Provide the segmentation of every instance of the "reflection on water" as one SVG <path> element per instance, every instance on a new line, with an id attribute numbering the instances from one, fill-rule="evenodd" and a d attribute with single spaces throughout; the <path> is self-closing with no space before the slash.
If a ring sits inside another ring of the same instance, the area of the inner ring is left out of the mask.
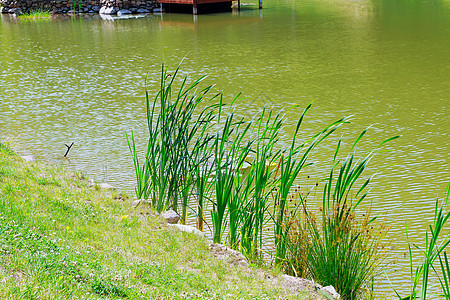
<path id="1" fill-rule="evenodd" d="M 40 160 L 65 164 L 82 171 L 100 181 L 106 181 L 131 193 L 133 189 L 132 161 L 127 149 L 125 133 L 133 131 L 142 138 L 145 132 L 144 95 L 145 77 L 150 94 L 156 94 L 162 59 L 173 68 L 184 58 L 182 71 L 189 76 L 208 75 L 207 82 L 216 84 L 216 91 L 223 91 L 227 99 L 241 91 L 247 97 L 239 103 L 239 112 L 250 117 L 266 105 L 279 109 L 300 105 L 286 111 L 291 124 L 284 133 L 287 143 L 291 137 L 294 124 L 303 107 L 314 100 L 313 109 L 307 118 L 302 137 L 306 137 L 331 122 L 343 116 L 353 115 L 353 122 L 315 152 L 312 160 L 317 164 L 310 172 L 312 182 L 321 178 L 326 172 L 334 142 L 344 133 L 350 141 L 365 127 L 373 124 L 365 151 L 382 140 L 400 133 L 402 137 L 386 147 L 388 151 L 377 156 L 372 162 L 372 173 L 377 172 L 369 200 L 374 212 L 387 217 L 394 224 L 390 234 L 395 255 L 401 260 L 395 267 L 404 272 L 406 262 L 401 255 L 407 249 L 402 226 L 407 220 L 413 241 L 424 231 L 431 218 L 434 199 L 442 194 L 449 177 L 450 89 L 450 9 L 448 1 L 395 1 L 385 0 L 361 1 L 329 0 L 323 1 L 265 0 L 263 12 L 252 5 L 244 6 L 241 12 L 199 16 L 170 14 L 150 15 L 144 18 L 123 20 L 103 20 L 98 16 L 70 18 L 59 17 L 50 22 L 21 22 L 3 14 L 0 26 L 0 138 L 14 141 L 20 154 L 33 154 Z M 76 142 L 68 160 L 59 160 L 70 142 Z M 407 283 L 407 277 L 395 274 L 397 284 Z"/>

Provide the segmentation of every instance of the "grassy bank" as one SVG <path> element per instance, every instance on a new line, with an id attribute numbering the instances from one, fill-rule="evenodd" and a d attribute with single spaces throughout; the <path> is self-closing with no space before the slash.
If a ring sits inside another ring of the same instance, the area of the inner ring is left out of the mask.
<path id="1" fill-rule="evenodd" d="M 112 191 L 102 190 L 95 186 L 90 187 L 88 182 L 81 174 L 69 173 L 62 169 L 36 163 L 27 163 L 0 143 L 0 299 L 109 299 L 120 298 L 143 299 L 237 299 L 290 297 L 300 299 L 317 298 L 306 292 L 288 295 L 277 280 L 267 280 L 274 276 L 258 268 L 237 266 L 216 259 L 209 250 L 207 242 L 201 237 L 180 232 L 167 226 L 158 218 L 152 215 L 152 211 L 144 206 L 134 209 L 129 206 L 131 199 Z"/>

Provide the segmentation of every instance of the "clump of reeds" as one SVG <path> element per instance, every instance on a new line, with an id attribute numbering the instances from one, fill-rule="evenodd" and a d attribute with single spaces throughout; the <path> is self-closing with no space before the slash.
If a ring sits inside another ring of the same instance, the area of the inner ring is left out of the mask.
<path id="1" fill-rule="evenodd" d="M 348 118 L 341 118 L 309 137 L 300 140 L 300 130 L 311 104 L 306 107 L 298 120 L 293 139 L 288 148 L 284 149 L 278 143 L 285 116 L 265 107 L 249 121 L 237 115 L 233 105 L 240 95 L 231 100 L 229 106 L 224 103 L 222 94 L 211 94 L 211 86 L 200 88 L 203 76 L 189 84 L 186 77 L 176 86 L 179 67 L 170 75 L 163 65 L 161 73 L 160 90 L 153 101 L 146 95 L 148 139 L 144 160 L 139 158 L 133 133 L 128 138 L 128 144 L 133 157 L 136 176 L 136 197 L 147 199 L 159 213 L 170 207 L 181 214 L 182 221 L 186 222 L 189 210 L 195 215 L 198 228 L 203 231 L 207 210 L 210 214 L 213 239 L 216 243 L 224 242 L 243 253 L 250 259 L 259 260 L 263 258 L 263 227 L 269 221 L 274 223 L 275 264 L 284 267 L 287 273 L 297 276 L 310 276 L 323 285 L 333 284 L 345 299 L 355 299 L 373 272 L 379 252 L 379 235 L 373 234 L 374 219 L 369 219 L 369 214 L 361 220 L 356 218 L 355 209 L 367 195 L 364 191 L 370 179 L 359 185 L 356 195 L 352 193 L 372 154 L 357 162 L 354 152 L 341 162 L 337 159 L 340 146 L 339 141 L 330 174 L 325 181 L 322 215 L 316 219 L 305 203 L 303 195 L 290 204 L 294 196 L 292 190 L 305 168 L 311 165 L 309 158 L 315 148 L 344 124 L 348 122 Z M 366 131 L 354 143 L 354 148 Z"/>
<path id="2" fill-rule="evenodd" d="M 18 18 L 21 20 L 32 20 L 49 19 L 51 18 L 51 14 L 50 11 L 41 9 L 37 9 L 32 11 L 18 15 Z"/>
<path id="3" fill-rule="evenodd" d="M 374 276 L 375 268 L 379 262 L 384 252 L 381 241 L 386 229 L 382 223 L 376 223 L 377 218 L 370 217 L 370 210 L 364 213 L 362 218 L 357 216 L 356 209 L 367 195 L 364 191 L 372 178 L 367 179 L 358 184 L 365 169 L 374 152 L 372 152 L 361 160 L 357 160 L 353 151 L 342 161 L 338 160 L 341 141 L 339 141 L 334 157 L 330 173 L 324 184 L 322 206 L 317 216 L 305 203 L 303 198 L 301 209 L 295 210 L 284 226 L 287 232 L 287 251 L 284 263 L 286 272 L 298 276 L 309 276 L 322 285 L 333 285 L 343 299 L 360 299 L 368 287 L 369 279 Z M 353 145 L 353 149 L 367 131 L 364 131 Z M 381 145 L 397 137 L 384 141 Z"/>
<path id="4" fill-rule="evenodd" d="M 216 104 L 199 109 L 199 105 L 210 90 L 211 86 L 198 90 L 198 86 L 204 77 L 199 78 L 191 84 L 187 85 L 187 77 L 183 80 L 177 92 L 173 89 L 179 68 L 171 76 L 163 66 L 161 75 L 160 90 L 153 102 L 146 91 L 147 124 L 149 137 L 144 161 L 140 160 L 137 153 L 133 132 L 131 138 L 127 137 L 129 147 L 132 152 L 137 182 L 136 189 L 136 196 L 140 199 L 151 199 L 150 201 L 157 211 L 160 212 L 170 207 L 177 211 L 180 203 L 182 204 L 182 220 L 186 222 L 188 201 L 192 187 L 197 182 L 197 192 L 202 192 L 205 186 L 203 181 L 203 187 L 198 176 L 206 174 L 203 168 L 207 168 L 208 151 L 204 150 L 209 146 L 208 128 L 213 125 Z M 203 195 L 199 195 L 201 200 Z M 211 98 L 215 99 L 217 95 Z"/>

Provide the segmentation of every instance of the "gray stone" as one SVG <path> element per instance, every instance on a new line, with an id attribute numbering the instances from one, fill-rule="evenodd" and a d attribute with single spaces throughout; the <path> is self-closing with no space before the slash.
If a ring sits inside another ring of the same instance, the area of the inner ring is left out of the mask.
<path id="1" fill-rule="evenodd" d="M 122 9 L 118 11 L 117 14 L 119 17 L 123 15 L 131 14 L 132 12 L 130 10 L 124 9 Z"/>
<path id="2" fill-rule="evenodd" d="M 21 156 L 21 158 L 27 162 L 34 162 L 36 161 L 34 156 L 32 155 L 29 155 L 25 156 Z"/>
<path id="3" fill-rule="evenodd" d="M 117 11 L 118 10 L 114 7 L 108 7 L 104 10 L 104 14 L 108 15 L 115 14 Z"/>
<path id="4" fill-rule="evenodd" d="M 130 206 L 135 208 L 140 204 L 142 200 L 140 199 L 136 200 L 135 200 L 131 202 Z"/>
<path id="5" fill-rule="evenodd" d="M 155 13 L 160 13 L 164 11 L 160 8 L 154 8 L 153 11 Z"/>
<path id="6" fill-rule="evenodd" d="M 297 293 L 306 289 L 308 286 L 312 288 L 315 286 L 313 282 L 309 280 L 298 277 L 291 276 L 286 274 L 280 274 L 279 278 L 283 286 L 293 292 Z"/>
<path id="7" fill-rule="evenodd" d="M 100 10 L 100 7 L 98 6 L 92 6 L 91 10 L 92 8 L 92 11 L 97 12 L 101 11 Z"/>
<path id="8" fill-rule="evenodd" d="M 150 11 L 146 9 L 139 8 L 139 10 L 138 8 L 136 12 L 139 13 L 150 13 Z"/>
<path id="9" fill-rule="evenodd" d="M 8 13 L 9 8 L 5 7 L 0 7 L 0 13 Z"/>
<path id="10" fill-rule="evenodd" d="M 206 237 L 204 233 L 196 228 L 191 226 L 178 224 L 168 224 L 168 226 L 174 227 L 183 232 L 185 232 L 195 234 L 204 237 Z"/>
<path id="11" fill-rule="evenodd" d="M 132 7 L 129 9 L 132 13 L 136 13 L 137 9 L 136 7 Z"/>
<path id="12" fill-rule="evenodd" d="M 115 187 L 107 183 L 100 183 L 99 186 L 101 189 L 115 189 Z"/>
<path id="13" fill-rule="evenodd" d="M 166 223 L 172 224 L 176 224 L 180 220 L 180 216 L 173 210 L 168 210 L 168 211 L 161 213 L 161 217 L 162 217 L 168 222 Z"/>
<path id="14" fill-rule="evenodd" d="M 321 290 L 326 292 L 331 295 L 332 298 L 335 299 L 340 299 L 340 294 L 338 294 L 334 287 L 332 285 L 328 285 L 330 286 L 322 287 Z"/>
<path id="15" fill-rule="evenodd" d="M 247 266 L 248 262 L 246 258 L 243 254 L 224 245 L 223 245 L 215 243 L 210 245 L 210 248 L 215 257 L 219 258 L 217 259 L 225 260 L 231 263 L 236 265 Z"/>

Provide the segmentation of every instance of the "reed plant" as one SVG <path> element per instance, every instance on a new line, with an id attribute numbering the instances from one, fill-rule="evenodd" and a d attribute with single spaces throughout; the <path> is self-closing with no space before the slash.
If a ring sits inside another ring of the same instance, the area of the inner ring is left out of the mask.
<path id="1" fill-rule="evenodd" d="M 246 179 L 245 191 L 241 197 L 244 201 L 241 217 L 241 251 L 249 257 L 256 258 L 261 258 L 261 250 L 263 246 L 263 226 L 268 220 L 268 211 L 270 203 L 270 195 L 275 186 L 275 181 L 272 176 L 276 162 L 280 155 L 281 150 L 275 148 L 283 125 L 283 117 L 281 113 L 274 114 L 272 110 L 264 108 L 260 114 L 255 118 L 256 128 L 256 140 L 252 151 L 253 159 L 245 177 Z"/>
<path id="2" fill-rule="evenodd" d="M 217 105 L 208 105 L 202 108 L 198 107 L 210 91 L 212 86 L 201 89 L 197 89 L 204 77 L 200 77 L 191 84 L 187 84 L 187 76 L 181 83 L 177 91 L 173 91 L 179 71 L 179 66 L 173 74 L 169 74 L 164 64 L 161 71 L 160 90 L 156 95 L 155 100 L 151 102 L 147 91 L 146 94 L 146 103 L 148 138 L 145 160 L 141 162 L 136 151 L 134 135 L 127 136 L 129 148 L 133 156 L 137 182 L 136 189 L 136 196 L 140 199 L 150 199 L 152 204 L 158 212 L 165 210 L 170 207 L 177 211 L 180 201 L 182 205 L 182 220 L 186 222 L 187 212 L 187 204 L 195 179 L 192 171 L 198 163 L 205 160 L 198 157 L 199 153 L 204 153 L 201 148 L 207 144 L 207 128 L 212 125 Z M 213 95 L 209 100 L 215 99 L 218 95 Z"/>
<path id="3" fill-rule="evenodd" d="M 450 270 L 446 252 L 445 251 L 450 243 L 450 233 L 445 231 L 445 227 L 450 217 L 450 210 L 448 210 L 448 203 L 450 196 L 450 181 L 446 190 L 445 196 L 443 201 L 436 200 L 435 204 L 433 224 L 429 226 L 429 231 L 425 235 L 425 245 L 421 249 L 418 245 L 408 242 L 408 246 L 410 274 L 410 293 L 405 297 L 400 296 L 399 292 L 394 288 L 395 293 L 399 299 L 427 299 L 428 285 L 433 271 L 436 273 L 441 284 L 443 296 L 450 300 L 449 280 Z M 413 246 L 423 255 L 423 260 L 418 266 L 414 266 Z M 443 279 L 440 278 L 434 265 L 438 259 Z M 406 235 L 409 241 L 407 225 L 405 227 Z M 440 256 L 443 255 L 444 259 Z"/>
<path id="4" fill-rule="evenodd" d="M 210 180 L 213 173 L 212 157 L 213 148 L 209 146 L 210 142 L 214 137 L 205 133 L 204 141 L 197 141 L 198 145 L 193 147 L 199 151 L 194 152 L 193 161 L 194 163 L 191 169 L 194 187 L 193 195 L 196 201 L 197 211 L 196 210 L 197 228 L 203 232 L 205 222 L 204 215 L 205 206 L 211 199 L 209 196 L 214 182 Z"/>
<path id="5" fill-rule="evenodd" d="M 371 217 L 370 210 L 366 211 L 363 218 L 357 218 L 356 209 L 367 195 L 366 189 L 372 177 L 365 180 L 361 178 L 368 164 L 378 148 L 387 142 L 397 138 L 398 136 L 390 138 L 384 141 L 362 159 L 356 159 L 356 146 L 367 131 L 366 128 L 356 140 L 352 147 L 352 152 L 342 161 L 338 159 L 341 143 L 341 139 L 337 145 L 333 160 L 333 165 L 324 186 L 320 222 L 320 226 L 312 213 L 307 215 L 308 228 L 311 241 L 310 252 L 308 256 L 308 269 L 315 280 L 323 285 L 333 285 L 343 299 L 358 299 L 364 297 L 364 291 L 374 274 L 377 264 L 381 261 L 384 254 L 382 240 L 386 230 L 383 224 L 376 222 L 377 217 Z"/>
<path id="6" fill-rule="evenodd" d="M 70 9 L 71 13 L 75 13 L 78 10 L 79 13 L 81 10 L 81 6 L 82 0 L 71 0 L 71 5 Z"/>
<path id="7" fill-rule="evenodd" d="M 362 218 L 358 218 L 356 209 L 367 195 L 365 191 L 371 179 L 362 180 L 362 175 L 367 165 L 379 147 L 385 143 L 398 137 L 390 138 L 381 143 L 372 151 L 359 161 L 356 157 L 356 146 L 368 130 L 364 130 L 353 144 L 351 151 L 344 160 L 338 159 L 341 148 L 342 140 L 338 142 L 334 155 L 331 170 L 324 182 L 324 188 L 322 196 L 322 204 L 318 217 L 306 204 L 306 196 L 299 195 L 298 205 L 295 209 L 287 211 L 288 215 L 282 227 L 286 234 L 284 268 L 287 273 L 295 276 L 310 277 L 322 285 L 333 285 L 343 299 L 358 299 L 366 297 L 365 290 L 370 290 L 370 280 L 374 275 L 375 268 L 383 256 L 383 246 L 381 242 L 386 230 L 383 223 L 376 223 L 377 217 L 372 218 L 369 210 L 364 213 Z"/>
<path id="8" fill-rule="evenodd" d="M 445 299 L 450 299 L 450 269 L 449 262 L 446 251 L 444 251 L 443 255 L 443 259 L 439 254 L 439 260 L 443 279 L 439 279 L 442 288 L 442 292 Z"/>
<path id="9" fill-rule="evenodd" d="M 230 243 L 234 246 L 237 240 L 237 235 L 239 223 L 239 216 L 240 208 L 242 203 L 239 198 L 239 188 L 237 191 L 235 186 L 239 186 L 239 171 L 242 167 L 250 151 L 252 142 L 251 140 L 245 141 L 246 136 L 251 126 L 251 122 L 245 122 L 240 118 L 236 119 L 235 112 L 233 111 L 226 116 L 224 125 L 216 135 L 214 143 L 214 163 L 213 165 L 215 170 L 213 178 L 215 185 L 215 197 L 213 201 L 213 208 L 211 211 L 211 216 L 213 227 L 213 240 L 216 244 L 221 242 L 224 228 L 227 221 L 226 218 L 228 213 L 229 217 Z M 219 114 L 218 123 L 221 119 L 221 109 Z"/>
<path id="10" fill-rule="evenodd" d="M 306 206 L 303 201 L 300 206 L 293 210 L 292 214 L 289 216 L 285 226 L 288 226 L 286 241 L 286 254 L 283 263 L 283 270 L 289 275 L 304 278 L 311 277 L 308 268 L 308 262 L 311 245 L 311 240 L 308 233 L 308 225 L 304 217 L 306 214 Z M 302 209 L 303 211 L 299 213 L 298 209 Z"/>
<path id="11" fill-rule="evenodd" d="M 296 181 L 301 171 L 312 163 L 307 162 L 312 150 L 336 130 L 343 124 L 348 122 L 348 118 L 343 118 L 330 124 L 324 129 L 309 139 L 297 146 L 297 137 L 305 116 L 313 104 L 309 104 L 304 110 L 298 121 L 292 142 L 289 150 L 282 153 L 281 154 L 277 168 L 277 173 L 280 171 L 277 184 L 275 198 L 273 218 L 275 226 L 274 232 L 275 240 L 275 263 L 279 265 L 283 264 L 286 255 L 287 239 L 289 228 L 286 224 L 285 216 L 289 209 L 288 204 L 288 199 L 292 187 Z"/>

